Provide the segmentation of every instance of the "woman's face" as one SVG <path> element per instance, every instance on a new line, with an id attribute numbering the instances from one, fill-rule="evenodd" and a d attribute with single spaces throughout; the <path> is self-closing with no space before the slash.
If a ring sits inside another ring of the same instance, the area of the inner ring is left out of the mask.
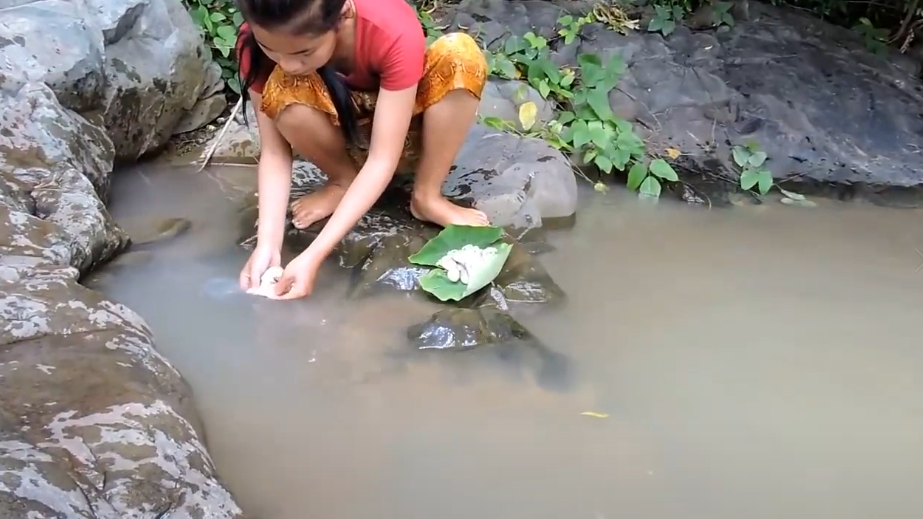
<path id="1" fill-rule="evenodd" d="M 284 28 L 279 29 L 267 30 L 256 25 L 252 25 L 253 36 L 267 56 L 287 73 L 295 76 L 306 75 L 315 71 L 329 62 L 333 56 L 337 40 L 336 31 L 332 30 L 322 35 L 294 35 Z"/>

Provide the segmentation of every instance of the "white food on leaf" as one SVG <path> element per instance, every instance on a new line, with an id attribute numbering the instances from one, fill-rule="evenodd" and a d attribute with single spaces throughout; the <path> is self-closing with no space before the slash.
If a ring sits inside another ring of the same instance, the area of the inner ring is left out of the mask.
<path id="1" fill-rule="evenodd" d="M 470 271 L 475 271 L 482 265 L 491 260 L 498 252 L 496 247 L 481 248 L 473 245 L 468 244 L 459 249 L 455 249 L 450 251 L 442 258 L 437 262 L 437 266 L 446 270 L 447 279 L 452 282 L 460 282 L 466 285 L 470 282 Z"/>

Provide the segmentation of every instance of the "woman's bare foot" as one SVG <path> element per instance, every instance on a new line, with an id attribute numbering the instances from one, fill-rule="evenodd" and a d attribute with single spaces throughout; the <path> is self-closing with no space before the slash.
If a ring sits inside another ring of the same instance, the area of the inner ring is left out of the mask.
<path id="1" fill-rule="evenodd" d="M 303 196 L 291 203 L 293 225 L 298 229 L 304 229 L 315 223 L 328 217 L 333 213 L 345 194 L 347 187 L 329 182 L 318 190 Z"/>
<path id="2" fill-rule="evenodd" d="M 448 200 L 440 195 L 429 198 L 413 198 L 410 207 L 412 215 L 419 220 L 433 223 L 442 227 L 450 225 L 485 226 L 491 225 L 488 219 L 483 212 L 476 209 L 462 207 Z"/>

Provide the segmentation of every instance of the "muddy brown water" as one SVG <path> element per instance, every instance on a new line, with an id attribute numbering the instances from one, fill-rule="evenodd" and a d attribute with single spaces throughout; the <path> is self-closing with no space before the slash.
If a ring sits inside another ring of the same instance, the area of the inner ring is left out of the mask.
<path id="1" fill-rule="evenodd" d="M 566 392 L 540 388 L 528 368 L 487 355 L 449 354 L 423 359 L 405 357 L 404 328 L 431 315 L 435 305 L 401 297 L 346 301 L 347 274 L 332 264 L 324 268 L 312 298 L 287 304 L 234 293 L 232 284 L 247 254 L 235 248 L 237 199 L 255 184 L 253 169 L 212 167 L 210 174 L 152 164 L 121 172 L 114 180 L 112 213 L 130 232 L 145 233 L 158 218 L 183 217 L 193 222 L 188 232 L 89 277 L 86 282 L 140 312 L 156 332 L 159 349 L 189 378 L 206 426 L 208 444 L 221 474 L 246 511 L 261 519 L 463 518 L 804 519 L 920 519 L 923 506 L 923 342 L 919 338 L 923 290 L 923 212 L 823 201 L 814 209 L 777 204 L 711 211 L 663 202 L 653 208 L 624 193 L 585 193 L 576 228 L 551 236 L 556 251 L 542 256 L 542 262 L 571 298 L 565 309 L 523 316 L 521 321 L 553 348 L 572 359 L 576 382 Z"/>

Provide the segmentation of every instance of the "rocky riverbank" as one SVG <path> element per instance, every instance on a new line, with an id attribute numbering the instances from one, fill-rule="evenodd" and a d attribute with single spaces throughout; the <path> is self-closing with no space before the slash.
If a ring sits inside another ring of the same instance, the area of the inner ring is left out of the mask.
<path id="1" fill-rule="evenodd" d="M 0 10 L 0 181 L 0 431 L 0 517 L 95 518 L 153 517 L 230 519 L 244 516 L 218 477 L 203 442 L 204 432 L 187 383 L 176 369 L 155 350 L 153 335 L 140 315 L 79 285 L 80 277 L 124 250 L 131 240 L 108 215 L 106 204 L 114 161 L 131 161 L 160 149 L 175 131 L 188 129 L 222 108 L 220 78 L 180 0 L 82 1 L 13 1 Z"/>
<path id="2" fill-rule="evenodd" d="M 609 98 L 611 110 L 632 123 L 654 153 L 670 148 L 681 152 L 672 165 L 688 185 L 707 187 L 715 179 L 730 187 L 738 184 L 730 147 L 754 141 L 768 154 L 767 166 L 778 183 L 842 197 L 866 196 L 886 204 L 922 203 L 919 195 L 923 182 L 923 88 L 918 79 L 923 63 L 895 52 L 883 57 L 869 53 L 858 35 L 794 10 L 749 1 L 749 14 L 730 27 L 695 29 L 680 25 L 668 37 L 639 30 L 620 34 L 597 22 L 583 26 L 579 37 L 566 46 L 557 35 L 555 24 L 563 12 L 558 2 L 541 1 L 463 0 L 444 14 L 449 28 L 478 34 L 487 47 L 497 49 L 509 35 L 521 35 L 531 30 L 552 42 L 554 63 L 575 68 L 579 54 L 598 54 L 604 63 L 614 54 L 620 54 L 627 68 Z"/>
<path id="3" fill-rule="evenodd" d="M 740 192 L 738 170 L 733 163 L 731 147 L 756 141 L 768 157 L 766 164 L 777 184 L 804 191 L 847 199 L 857 196 L 890 206 L 921 205 L 923 180 L 923 86 L 918 78 L 923 67 L 918 58 L 893 53 L 881 57 L 867 51 L 859 35 L 794 10 L 750 1 L 747 17 L 719 29 L 679 26 L 669 36 L 643 31 L 616 32 L 602 23 L 585 24 L 574 41 L 566 45 L 557 33 L 562 4 L 585 11 L 596 2 L 465 0 L 440 9 L 440 25 L 477 35 L 484 45 L 497 52 L 511 35 L 520 37 L 532 30 L 549 41 L 556 66 L 576 67 L 580 54 L 596 54 L 604 61 L 618 53 L 627 66 L 616 88 L 608 95 L 613 113 L 631 122 L 651 152 L 666 156 L 665 149 L 680 153 L 669 160 L 683 182 L 670 185 L 671 191 L 685 201 L 699 202 L 707 198 L 716 205 L 727 205 L 730 193 Z M 517 126 L 518 108 L 528 101 L 537 102 L 537 125 L 555 118 L 555 108 L 524 82 L 492 78 L 481 105 L 480 116 L 504 119 Z M 255 136 L 240 120 L 235 122 L 217 150 L 217 160 L 240 160 L 259 151 Z"/>
<path id="4" fill-rule="evenodd" d="M 221 482 L 203 443 L 204 435 L 188 383 L 154 348 L 154 337 L 140 316 L 78 284 L 82 276 L 126 249 L 131 241 L 106 211 L 113 165 L 158 153 L 176 133 L 189 133 L 215 120 L 226 108 L 220 73 L 179 0 L 44 0 L 11 0 L 0 11 L 0 365 L 0 514 L 4 517 L 177 517 L 240 518 L 243 514 Z M 632 123 L 651 151 L 676 150 L 671 162 L 683 181 L 672 186 L 681 199 L 725 201 L 738 183 L 729 148 L 752 139 L 766 151 L 774 179 L 845 197 L 862 195 L 891 204 L 917 204 L 923 180 L 923 88 L 918 80 L 919 65 L 899 56 L 881 58 L 868 53 L 854 34 L 793 11 L 751 2 L 748 16 L 729 29 L 699 31 L 680 26 L 668 37 L 642 31 L 620 34 L 597 22 L 584 26 L 575 40 L 565 45 L 554 32 L 562 1 L 462 0 L 442 13 L 450 28 L 476 34 L 494 50 L 509 36 L 534 31 L 550 40 L 557 65 L 574 65 L 579 54 L 621 55 L 627 69 L 608 99 L 611 110 Z M 578 191 L 569 159 L 542 140 L 517 136 L 480 125 L 473 130 L 444 191 L 489 213 L 495 222 L 508 228 L 516 250 L 496 284 L 465 305 L 448 308 L 408 331 L 411 342 L 420 349 L 518 340 L 546 359 L 549 372 L 561 368 L 562 360 L 510 318 L 509 310 L 523 304 L 551 306 L 565 297 L 537 260 L 545 228 L 574 223 Z M 399 184 L 340 246 L 340 264 L 355 271 L 354 297 L 370 296 L 381 290 L 416 292 L 418 271 L 405 260 L 436 230 L 416 224 L 405 211 L 406 186 Z M 513 119 L 524 102 L 536 102 L 539 123 L 555 118 L 555 108 L 522 83 L 493 79 L 485 92 L 481 115 Z M 259 148 L 254 128 L 235 122 L 216 153 L 216 160 L 253 160 Z M 317 187 L 320 173 L 302 161 L 295 176 L 296 194 Z M 253 200 L 242 214 L 244 240 L 253 235 Z M 310 240 L 311 232 L 291 231 L 291 241 Z"/>

